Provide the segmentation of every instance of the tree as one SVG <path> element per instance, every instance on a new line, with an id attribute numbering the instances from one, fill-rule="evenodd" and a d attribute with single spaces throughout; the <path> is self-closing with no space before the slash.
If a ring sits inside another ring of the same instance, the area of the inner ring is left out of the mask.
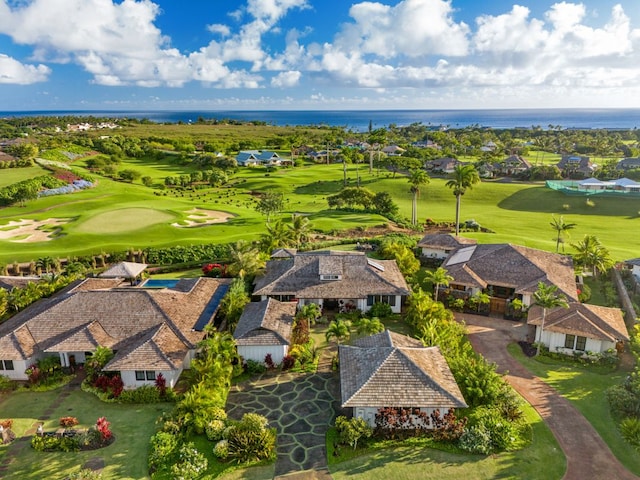
<path id="1" fill-rule="evenodd" d="M 451 281 L 455 280 L 451 275 L 449 275 L 446 269 L 442 267 L 438 267 L 435 271 L 427 271 L 425 275 L 425 279 L 428 283 L 433 285 L 434 289 L 434 300 L 437 300 L 438 298 L 439 289 L 440 285 L 447 287 Z"/>
<path id="2" fill-rule="evenodd" d="M 367 336 L 383 332 L 385 328 L 384 324 L 376 317 L 371 318 L 363 317 L 355 322 L 356 329 L 357 335 Z"/>
<path id="3" fill-rule="evenodd" d="M 409 178 L 408 180 L 411 185 L 410 191 L 413 195 L 412 210 L 412 223 L 415 227 L 418 221 L 417 218 L 417 200 L 419 196 L 420 192 L 420 187 L 429 183 L 430 179 L 426 172 L 421 169 L 410 170 Z"/>
<path id="4" fill-rule="evenodd" d="M 335 421 L 336 429 L 340 439 L 340 443 L 352 446 L 354 450 L 357 448 L 358 441 L 363 438 L 368 438 L 372 436 L 373 432 L 373 428 L 369 426 L 364 419 L 355 417 L 348 419 L 344 416 L 338 416 Z"/>
<path id="5" fill-rule="evenodd" d="M 385 259 L 394 259 L 398 265 L 401 272 L 405 277 L 409 277 L 417 273 L 420 268 L 420 261 L 415 256 L 412 249 L 403 244 L 395 242 L 384 243 L 380 251 L 380 255 Z"/>
<path id="6" fill-rule="evenodd" d="M 453 173 L 453 178 L 446 182 L 446 186 L 451 189 L 456 197 L 456 216 L 455 235 L 459 236 L 460 209 L 461 197 L 465 194 L 467 189 L 472 189 L 473 185 L 477 184 L 480 180 L 479 174 L 473 165 L 457 165 Z"/>
<path id="7" fill-rule="evenodd" d="M 245 306 L 250 300 L 247 290 L 245 281 L 241 278 L 235 278 L 232 282 L 227 293 L 222 300 L 220 307 L 221 312 L 226 320 L 227 330 L 231 332 L 234 330 Z"/>
<path id="8" fill-rule="evenodd" d="M 284 197 L 283 193 L 269 190 L 264 192 L 255 208 L 260 213 L 267 217 L 267 225 L 270 221 L 271 215 L 281 212 L 284 208 Z"/>
<path id="9" fill-rule="evenodd" d="M 292 242 L 292 232 L 284 222 L 280 219 L 279 219 L 272 224 L 266 223 L 266 231 L 261 238 L 261 245 L 262 251 L 270 255 L 275 249 L 289 246 Z"/>
<path id="10" fill-rule="evenodd" d="M 612 268 L 615 263 L 610 254 L 607 248 L 602 245 L 597 237 L 593 235 L 585 235 L 584 239 L 576 244 L 572 244 L 572 247 L 576 249 L 577 253 L 573 257 L 577 264 L 582 266 L 591 270 L 595 278 L 598 273 L 603 273 Z"/>
<path id="11" fill-rule="evenodd" d="M 344 341 L 350 337 L 350 330 L 351 322 L 347 320 L 338 319 L 331 322 L 325 334 L 327 342 L 331 341 L 332 338 L 334 338 L 339 345 L 343 340 Z"/>
<path id="12" fill-rule="evenodd" d="M 309 239 L 309 235 L 311 228 L 311 223 L 307 216 L 300 214 L 292 214 L 292 222 L 289 226 L 288 224 L 290 237 L 296 248 L 300 248 L 301 244 Z"/>
<path id="13" fill-rule="evenodd" d="M 558 218 L 552 215 L 552 222 L 550 222 L 551 227 L 555 230 L 557 234 L 556 243 L 556 252 L 559 253 L 559 247 L 562 242 L 563 246 L 563 253 L 564 251 L 564 236 L 567 235 L 568 237 L 568 231 L 576 227 L 576 223 L 568 223 L 564 222 L 563 215 Z"/>
<path id="14" fill-rule="evenodd" d="M 539 305 L 542 309 L 542 318 L 536 352 L 536 357 L 540 352 L 540 347 L 544 330 L 544 326 L 547 310 L 559 307 L 568 308 L 568 304 L 565 296 L 558 293 L 558 287 L 554 285 L 548 285 L 539 281 L 536 292 L 533 295 L 534 305 Z"/>
<path id="15" fill-rule="evenodd" d="M 377 192 L 374 197 L 372 201 L 373 207 L 377 213 L 381 215 L 386 217 L 390 217 L 394 216 L 398 214 L 399 209 L 397 205 L 393 200 L 392 196 L 387 192 Z"/>
<path id="16" fill-rule="evenodd" d="M 254 247 L 246 241 L 241 240 L 230 246 L 229 253 L 231 260 L 228 270 L 231 275 L 236 275 L 241 278 L 250 277 L 254 276 L 265 266 L 265 262 L 258 249 Z"/>

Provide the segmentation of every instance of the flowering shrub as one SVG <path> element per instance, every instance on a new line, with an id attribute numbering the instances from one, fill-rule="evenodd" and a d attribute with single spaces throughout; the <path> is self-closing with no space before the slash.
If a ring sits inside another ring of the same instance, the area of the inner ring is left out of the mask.
<path id="1" fill-rule="evenodd" d="M 166 384 L 166 380 L 162 374 L 163 373 L 159 373 L 156 378 L 155 382 L 155 386 L 158 390 L 160 394 L 161 398 L 166 396 L 167 389 Z"/>
<path id="2" fill-rule="evenodd" d="M 229 455 L 229 446 L 228 441 L 223 439 L 216 443 L 216 444 L 213 450 L 213 454 L 218 458 L 223 460 L 227 458 Z"/>
<path id="3" fill-rule="evenodd" d="M 28 377 L 30 383 L 32 384 L 36 384 L 40 380 L 41 374 L 40 370 L 36 364 L 32 364 L 32 365 L 28 367 L 25 371 L 25 373 Z"/>
<path id="4" fill-rule="evenodd" d="M 208 277 L 218 278 L 226 275 L 227 266 L 222 264 L 214 263 L 205 264 L 202 268 L 203 274 Z"/>
<path id="5" fill-rule="evenodd" d="M 5 420 L 0 420 L 0 426 L 1 426 L 5 429 L 11 429 L 13 424 L 13 420 L 11 419 L 7 419 Z"/>
<path id="6" fill-rule="evenodd" d="M 95 185 L 89 181 L 83 180 L 74 180 L 73 182 L 61 187 L 48 189 L 41 191 L 38 194 L 39 197 L 44 197 L 49 196 L 66 194 L 73 193 L 80 190 L 91 188 Z"/>
<path id="7" fill-rule="evenodd" d="M 118 375 L 111 377 L 104 375 L 98 376 L 93 384 L 93 386 L 105 393 L 108 393 L 112 398 L 117 398 L 121 395 L 124 388 L 123 382 L 120 376 Z"/>
<path id="8" fill-rule="evenodd" d="M 61 417 L 59 421 L 60 426 L 66 429 L 67 429 L 71 428 L 75 426 L 79 423 L 76 417 L 68 416 L 66 417 Z"/>
<path id="9" fill-rule="evenodd" d="M 109 427 L 111 423 L 106 420 L 106 417 L 100 417 L 96 422 L 96 427 L 101 436 L 102 440 L 106 442 L 111 439 L 113 435 Z"/>
<path id="10" fill-rule="evenodd" d="M 172 477 L 176 480 L 190 480 L 198 478 L 208 467 L 208 462 L 204 455 L 196 449 L 194 443 L 191 442 L 180 447 L 178 454 L 178 461 L 171 468 Z"/>

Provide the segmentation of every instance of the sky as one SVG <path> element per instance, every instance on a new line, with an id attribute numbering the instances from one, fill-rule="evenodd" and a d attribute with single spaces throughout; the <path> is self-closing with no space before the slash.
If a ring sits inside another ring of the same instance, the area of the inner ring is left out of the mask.
<path id="1" fill-rule="evenodd" d="M 319 0 L 0 0 L 0 111 L 43 110 L 321 110 L 543 108 L 640 108 L 640 0 L 586 0 L 582 2 L 538 0 L 383 0 L 377 1 Z"/>

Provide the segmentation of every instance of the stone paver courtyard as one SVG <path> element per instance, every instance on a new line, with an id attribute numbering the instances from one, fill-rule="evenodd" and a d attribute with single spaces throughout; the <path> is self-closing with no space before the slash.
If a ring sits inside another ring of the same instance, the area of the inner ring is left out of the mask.
<path id="1" fill-rule="evenodd" d="M 237 420 L 245 413 L 258 413 L 268 418 L 270 426 L 277 428 L 277 459 L 275 470 L 276 477 L 312 470 L 319 472 L 326 471 L 327 465 L 325 445 L 325 435 L 328 428 L 333 421 L 339 397 L 339 378 L 337 373 L 327 372 L 312 374 L 267 374 L 232 387 L 227 403 L 228 416 Z"/>

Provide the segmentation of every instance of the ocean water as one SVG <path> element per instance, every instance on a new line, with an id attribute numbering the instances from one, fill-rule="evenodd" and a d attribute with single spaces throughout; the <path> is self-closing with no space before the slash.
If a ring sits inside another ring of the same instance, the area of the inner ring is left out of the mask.
<path id="1" fill-rule="evenodd" d="M 196 122 L 200 117 L 206 119 L 228 119 L 244 121 L 259 121 L 278 126 L 317 125 L 340 126 L 352 131 L 363 132 L 368 130 L 370 123 L 373 128 L 386 128 L 391 125 L 402 126 L 418 123 L 434 127 L 461 128 L 469 126 L 476 126 L 500 129 L 507 128 L 530 128 L 535 125 L 547 130 L 550 126 L 568 129 L 631 129 L 640 128 L 640 109 L 496 109 L 494 110 L 365 110 L 343 111 L 317 110 L 227 111 L 165 111 L 161 110 L 139 111 L 111 111 L 107 110 L 83 111 L 46 111 L 0 112 L 0 117 L 14 117 L 43 115 L 50 116 L 72 115 L 123 118 L 147 119 L 159 123 Z"/>

